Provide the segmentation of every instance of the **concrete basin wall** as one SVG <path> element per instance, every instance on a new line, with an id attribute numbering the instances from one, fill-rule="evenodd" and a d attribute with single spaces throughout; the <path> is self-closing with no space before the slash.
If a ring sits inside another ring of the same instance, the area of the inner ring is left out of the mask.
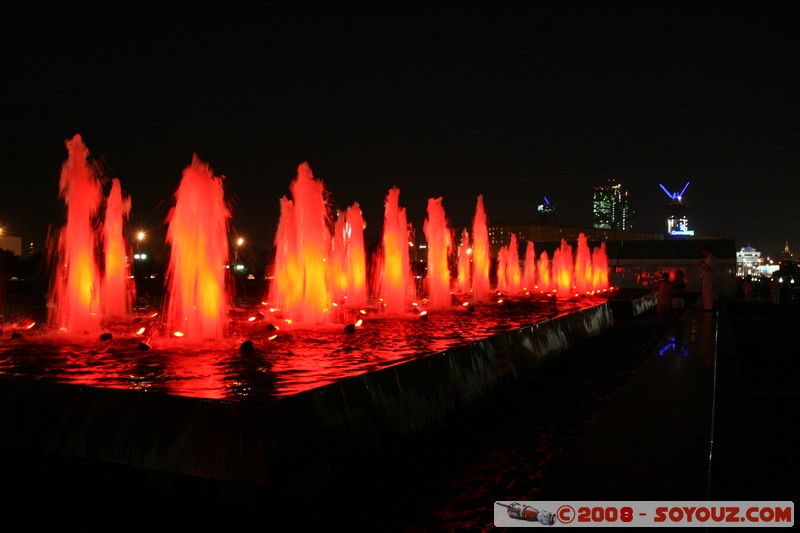
<path id="1" fill-rule="evenodd" d="M 272 490 L 287 495 L 300 495 L 322 484 L 337 469 L 342 459 L 391 445 L 437 422 L 513 380 L 518 373 L 532 371 L 550 359 L 612 326 L 613 316 L 607 303 L 539 323 L 278 400 L 241 399 L 230 402 L 28 380 L 0 379 L 0 451 L 8 457 L 18 456 L 35 461 L 37 457 L 75 458 L 101 469 L 104 464 L 219 481 Z"/>

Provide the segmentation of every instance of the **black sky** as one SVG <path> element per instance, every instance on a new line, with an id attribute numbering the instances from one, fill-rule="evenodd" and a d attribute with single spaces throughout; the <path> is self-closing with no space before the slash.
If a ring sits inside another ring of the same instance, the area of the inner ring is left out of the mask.
<path id="1" fill-rule="evenodd" d="M 695 230 L 733 237 L 739 246 L 750 244 L 774 257 L 788 240 L 794 251 L 800 248 L 800 227 L 795 207 L 800 196 L 800 104 L 800 5 L 796 2 L 559 2 L 503 2 L 476 8 L 464 3 L 394 4 L 312 3 L 241 8 L 129 4 L 4 7 L 0 35 L 3 61 L 0 225 L 41 247 L 48 226 L 61 227 L 65 212 L 58 194 L 58 172 L 67 155 L 64 142 L 78 132 L 109 177 L 117 177 L 132 201 L 131 226 L 161 233 L 182 173 L 195 153 L 222 176 L 233 209 L 232 230 L 261 248 L 272 243 L 280 205 L 299 164 L 306 160 L 330 193 L 332 206 L 341 210 L 358 201 L 372 235 L 381 231 L 384 196 L 393 185 L 400 188 L 400 201 L 420 234 L 428 198 L 439 196 L 453 225 L 470 223 L 478 194 L 483 194 L 490 222 L 531 222 L 544 195 L 559 206 L 562 225 L 590 225 L 592 186 L 614 177 L 631 192 L 637 230 L 663 232 L 666 196 L 658 184 L 677 191 L 690 181 L 686 196 Z"/>

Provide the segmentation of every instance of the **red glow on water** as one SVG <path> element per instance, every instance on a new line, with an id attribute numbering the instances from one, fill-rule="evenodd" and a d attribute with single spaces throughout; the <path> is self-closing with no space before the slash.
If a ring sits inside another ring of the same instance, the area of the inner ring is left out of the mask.
<path id="1" fill-rule="evenodd" d="M 373 284 L 376 288 L 383 305 L 383 310 L 389 314 L 399 314 L 404 312 L 408 303 L 416 297 L 409 260 L 409 242 L 412 242 L 411 233 L 411 226 L 407 223 L 406 209 L 399 206 L 399 188 L 393 187 L 387 194 L 384 205 L 384 222 L 382 240 L 383 246 L 375 260 L 374 270 L 375 274 Z"/>
<path id="2" fill-rule="evenodd" d="M 226 313 L 229 305 L 224 266 L 228 260 L 228 242 L 227 235 L 230 212 L 224 200 L 223 178 L 215 176 L 210 168 L 195 155 L 191 164 L 184 170 L 181 182 L 175 196 L 175 204 L 168 216 L 167 243 L 171 245 L 170 259 L 167 274 L 168 285 L 166 309 L 166 331 L 178 329 L 192 339 L 218 339 L 223 337 Z"/>
<path id="3" fill-rule="evenodd" d="M 472 282 L 473 296 L 476 301 L 482 302 L 488 300 L 491 295 L 490 276 L 490 253 L 488 234 L 487 216 L 484 207 L 483 196 L 479 195 L 477 199 L 476 209 L 473 221 L 473 227 Z"/>
<path id="4" fill-rule="evenodd" d="M 449 307 L 451 303 L 451 285 L 449 264 L 448 259 L 453 249 L 452 232 L 448 226 L 444 209 L 442 203 L 442 197 L 428 199 L 427 216 L 424 222 L 423 229 L 427 242 L 427 280 L 429 307 L 433 309 Z"/>
<path id="5" fill-rule="evenodd" d="M 95 253 L 97 240 L 95 227 L 97 214 L 102 200 L 102 189 L 95 167 L 89 163 L 89 151 L 83 143 L 80 135 L 76 135 L 66 142 L 68 157 L 61 170 L 59 185 L 60 197 L 64 200 L 67 210 L 67 220 L 58 237 L 57 250 L 49 250 L 57 264 L 51 294 L 48 321 L 55 329 L 75 332 L 91 332 L 99 330 L 100 325 L 97 316 L 99 305 L 99 272 Z"/>
<path id="6" fill-rule="evenodd" d="M 123 197 L 120 182 L 114 177 L 109 195 L 106 202 L 106 209 L 103 235 L 104 255 L 104 270 L 102 280 L 102 293 L 103 317 L 120 320 L 128 317 L 134 300 L 135 287 L 131 281 L 130 274 L 129 252 L 125 237 L 125 222 L 129 216 L 131 204 L 129 196 Z"/>

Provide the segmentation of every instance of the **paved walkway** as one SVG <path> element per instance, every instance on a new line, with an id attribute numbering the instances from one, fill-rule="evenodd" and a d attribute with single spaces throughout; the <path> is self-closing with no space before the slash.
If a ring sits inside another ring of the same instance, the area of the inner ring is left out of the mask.
<path id="1" fill-rule="evenodd" d="M 766 471 L 758 437 L 760 429 L 744 388 L 745 383 L 736 354 L 736 345 L 726 306 L 722 305 L 718 311 L 709 312 L 695 307 L 688 308 L 580 442 L 562 461 L 537 494 L 540 501 L 663 500 L 756 500 L 769 495 L 770 472 Z M 788 493 L 780 499 L 791 499 Z"/>

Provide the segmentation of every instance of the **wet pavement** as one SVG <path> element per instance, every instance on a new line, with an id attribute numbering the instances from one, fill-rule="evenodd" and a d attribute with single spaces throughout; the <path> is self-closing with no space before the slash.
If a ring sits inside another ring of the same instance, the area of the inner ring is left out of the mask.
<path id="1" fill-rule="evenodd" d="M 616 321 L 615 327 L 554 361 L 535 375 L 521 376 L 517 386 L 489 399 L 437 429 L 419 436 L 401 450 L 394 450 L 365 462 L 368 474 L 354 467 L 352 477 L 312 501 L 321 503 L 321 514 L 309 513 L 307 527 L 321 520 L 392 531 L 483 531 L 493 529 L 493 502 L 498 501 L 647 499 L 727 501 L 796 501 L 800 488 L 796 454 L 800 447 L 800 395 L 797 388 L 800 368 L 796 354 L 800 339 L 800 305 L 796 302 L 774 306 L 766 302 L 729 301 L 713 314 L 692 308 L 666 332 L 659 324 L 653 310 L 637 318 Z"/>

